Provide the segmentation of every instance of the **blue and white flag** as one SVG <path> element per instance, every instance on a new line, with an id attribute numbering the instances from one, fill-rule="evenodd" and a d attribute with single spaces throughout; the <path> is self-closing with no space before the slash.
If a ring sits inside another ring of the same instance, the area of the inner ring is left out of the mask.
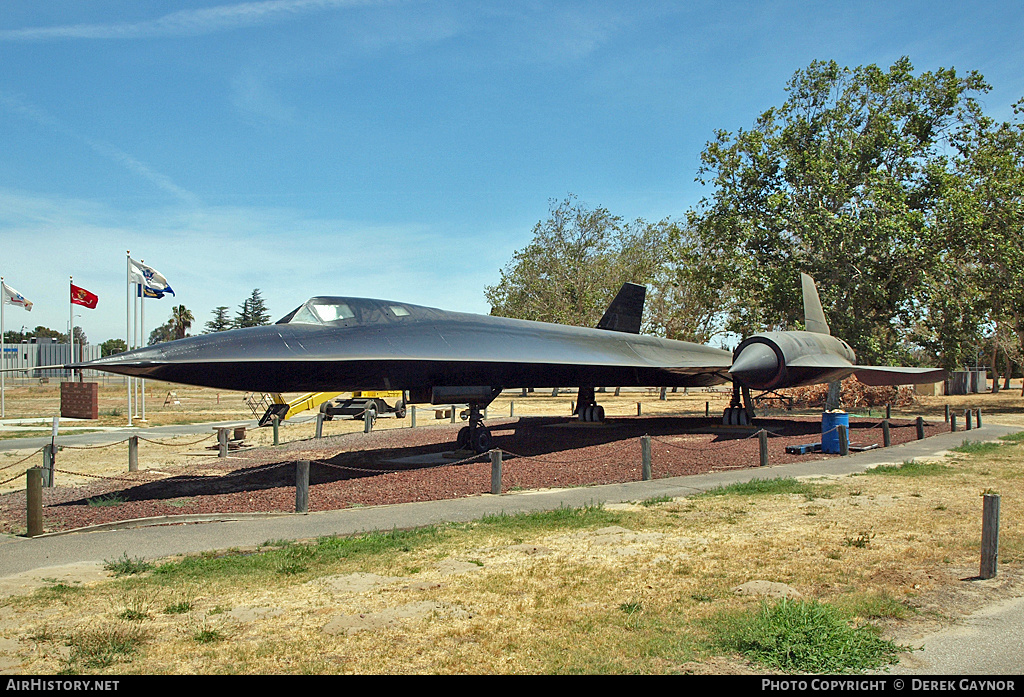
<path id="1" fill-rule="evenodd" d="M 159 298 L 168 293 L 175 295 L 166 278 L 154 269 L 140 262 L 130 259 L 131 269 L 131 276 L 146 292 L 146 297 L 154 297 Z"/>
<path id="2" fill-rule="evenodd" d="M 28 311 L 31 311 L 33 303 L 29 301 L 23 296 L 4 282 L 0 282 L 2 286 L 2 290 L 0 290 L 0 302 L 15 305 L 22 307 Z"/>

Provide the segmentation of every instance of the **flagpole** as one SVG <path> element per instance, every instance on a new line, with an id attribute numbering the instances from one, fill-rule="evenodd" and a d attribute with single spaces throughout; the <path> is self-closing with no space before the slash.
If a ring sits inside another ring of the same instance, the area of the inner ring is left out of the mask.
<path id="1" fill-rule="evenodd" d="M 6 359 L 5 340 L 4 333 L 5 329 L 4 314 L 4 307 L 6 304 L 6 291 L 4 290 L 3 277 L 0 277 L 0 418 L 5 417 L 5 385 L 3 368 L 6 368 Z"/>
<path id="2" fill-rule="evenodd" d="M 71 292 L 71 287 L 73 284 L 73 276 L 69 276 L 69 336 L 70 362 L 74 364 L 74 343 L 73 334 L 74 324 L 73 320 L 74 312 L 74 304 L 70 299 L 72 295 Z M 74 371 L 73 367 L 70 371 L 70 378 L 71 382 L 74 382 Z"/>
<path id="3" fill-rule="evenodd" d="M 140 343 L 145 341 L 145 293 L 141 286 L 139 291 L 141 312 L 140 315 Z M 141 406 L 142 404 L 141 421 L 146 422 L 146 414 L 145 393 L 146 383 L 145 378 L 141 378 Z M 145 260 L 141 260 L 143 264 Z"/>
<path id="4" fill-rule="evenodd" d="M 127 283 L 126 310 L 126 350 L 131 350 L 131 318 L 130 314 L 131 300 L 131 266 L 130 249 L 126 253 Z M 126 381 L 127 385 L 128 425 L 131 428 L 132 422 L 131 378 L 130 375 Z"/>

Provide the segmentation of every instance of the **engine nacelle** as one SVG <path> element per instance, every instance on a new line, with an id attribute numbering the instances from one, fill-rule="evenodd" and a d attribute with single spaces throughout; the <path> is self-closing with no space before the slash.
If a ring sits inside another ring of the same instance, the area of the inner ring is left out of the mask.
<path id="1" fill-rule="evenodd" d="M 766 333 L 755 335 L 743 341 L 734 352 L 732 366 L 729 371 L 735 381 L 749 389 L 768 390 L 840 380 L 854 372 L 855 354 L 846 342 L 827 334 L 799 331 Z"/>

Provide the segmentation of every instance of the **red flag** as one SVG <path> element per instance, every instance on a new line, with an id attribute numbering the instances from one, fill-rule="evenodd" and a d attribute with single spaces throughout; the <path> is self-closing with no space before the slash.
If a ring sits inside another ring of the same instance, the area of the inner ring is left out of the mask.
<path id="1" fill-rule="evenodd" d="M 98 301 L 98 296 L 88 291 L 73 284 L 70 285 L 71 294 L 71 303 L 81 305 L 91 309 L 95 309 Z"/>

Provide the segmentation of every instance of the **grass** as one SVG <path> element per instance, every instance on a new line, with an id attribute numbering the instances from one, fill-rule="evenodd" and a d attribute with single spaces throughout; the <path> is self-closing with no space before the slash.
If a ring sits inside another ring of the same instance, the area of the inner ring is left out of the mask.
<path id="1" fill-rule="evenodd" d="M 89 507 L 105 507 L 116 506 L 124 503 L 128 500 L 124 496 L 116 493 L 111 493 L 87 499 L 86 502 Z"/>
<path id="2" fill-rule="evenodd" d="M 815 490 L 813 486 L 792 478 L 778 478 L 776 479 L 754 479 L 750 481 L 712 488 L 698 495 L 706 497 L 735 495 L 742 496 L 788 494 L 810 494 Z"/>
<path id="3" fill-rule="evenodd" d="M 965 439 L 962 444 L 950 449 L 954 452 L 965 454 L 985 455 L 993 453 L 1003 447 L 1003 444 L 996 442 L 970 441 Z"/>
<path id="4" fill-rule="evenodd" d="M 111 572 L 116 576 L 130 576 L 144 573 L 153 569 L 153 565 L 140 558 L 129 558 L 126 551 L 120 558 L 113 560 L 105 560 L 104 565 L 104 569 Z"/>
<path id="5" fill-rule="evenodd" d="M 933 462 L 919 462 L 911 460 L 898 465 L 880 465 L 866 471 L 863 475 L 873 475 L 907 477 L 928 477 L 947 474 L 953 471 L 949 466 Z"/>
<path id="6" fill-rule="evenodd" d="M 76 674 L 85 669 L 106 669 L 116 663 L 129 660 L 137 654 L 146 640 L 146 632 L 136 625 L 120 623 L 115 625 L 85 630 L 67 637 L 65 644 L 70 648 L 62 673 L 67 674 Z"/>
<path id="7" fill-rule="evenodd" d="M 854 624 L 849 613 L 840 608 L 813 600 L 798 600 L 784 599 L 774 603 L 763 603 L 756 612 L 746 612 L 724 619 L 716 639 L 720 646 L 739 653 L 765 668 L 790 673 L 840 674 L 857 673 L 894 664 L 898 661 L 898 654 L 907 649 L 881 637 L 878 629 L 870 624 Z"/>

